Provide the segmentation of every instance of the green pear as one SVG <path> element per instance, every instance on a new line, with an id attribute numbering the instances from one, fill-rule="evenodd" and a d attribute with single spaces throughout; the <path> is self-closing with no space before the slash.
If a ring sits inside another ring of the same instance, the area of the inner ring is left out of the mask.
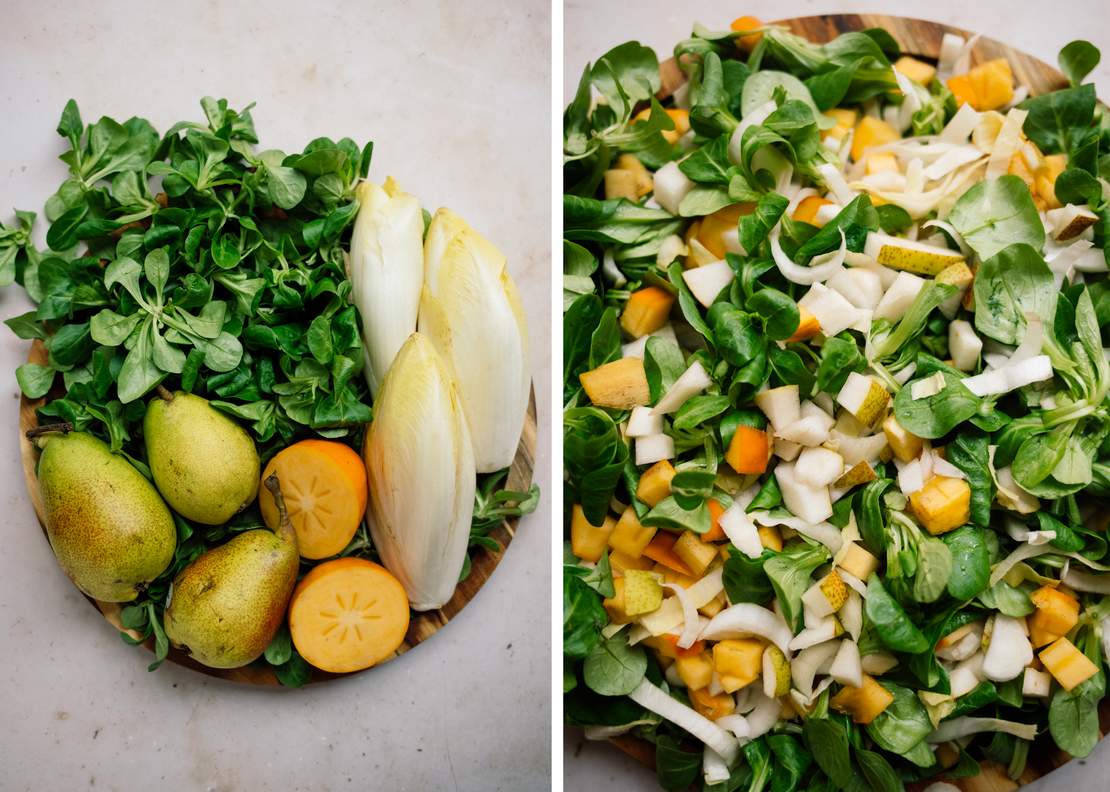
<path id="1" fill-rule="evenodd" d="M 265 481 L 278 506 L 279 522 L 277 530 L 259 529 L 243 532 L 222 545 L 206 552 L 179 573 L 174 581 L 164 616 L 165 632 L 170 641 L 204 665 L 215 668 L 235 668 L 248 664 L 260 656 L 272 640 L 284 620 L 286 608 L 295 584 L 299 567 L 299 554 L 295 530 L 289 518 L 276 476 L 271 476 Z"/>
<path id="2" fill-rule="evenodd" d="M 82 432 L 47 434 L 38 467 L 38 478 L 49 541 L 61 567 L 82 592 L 100 601 L 130 602 L 170 565 L 176 548 L 176 530 L 172 515 L 153 485 L 123 456 L 112 453 L 107 445 L 95 436 Z"/>
<path id="3" fill-rule="evenodd" d="M 252 438 L 245 430 L 226 415 L 213 408 L 205 398 L 186 393 L 162 391 L 162 396 L 154 398 L 148 405 L 144 420 L 144 432 L 148 463 L 159 491 L 174 510 L 191 521 L 209 525 L 222 525 L 256 498 L 260 473 L 260 460 Z"/>

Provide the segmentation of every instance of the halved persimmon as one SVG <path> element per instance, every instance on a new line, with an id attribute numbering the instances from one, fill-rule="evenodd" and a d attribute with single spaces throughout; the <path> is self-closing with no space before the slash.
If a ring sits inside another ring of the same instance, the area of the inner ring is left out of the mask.
<path id="1" fill-rule="evenodd" d="M 347 673 L 368 668 L 393 655 L 403 641 L 408 628 L 410 611 L 407 595 L 401 583 L 382 566 L 362 558 L 348 557 L 325 562 L 312 569 L 295 588 L 289 605 L 289 628 L 295 648 L 308 663 L 322 670 L 335 673 Z"/>
<path id="2" fill-rule="evenodd" d="M 300 556 L 309 559 L 327 558 L 341 552 L 354 536 L 366 510 L 368 487 L 365 469 L 358 453 L 343 443 L 320 440 L 304 440 L 283 449 L 270 460 L 262 474 L 263 482 L 271 473 L 278 476 L 290 518 L 297 533 Z M 272 495 L 263 487 L 259 495 L 259 505 L 264 521 L 272 529 L 278 525 L 278 514 Z"/>

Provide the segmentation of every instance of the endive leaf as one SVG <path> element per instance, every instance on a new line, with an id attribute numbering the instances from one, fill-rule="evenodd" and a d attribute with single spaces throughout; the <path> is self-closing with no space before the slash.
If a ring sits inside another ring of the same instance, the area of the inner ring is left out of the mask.
<path id="1" fill-rule="evenodd" d="M 415 329 L 423 274 L 422 245 L 423 219 L 418 199 L 404 192 L 391 177 L 383 186 L 363 181 L 356 190 L 360 208 L 353 228 L 349 263 L 353 298 L 361 314 L 366 364 L 365 375 L 372 394 L 376 396 L 390 365 L 401 346 Z"/>
<path id="2" fill-rule="evenodd" d="M 386 567 L 402 582 L 414 610 L 423 611 L 441 607 L 452 596 L 465 559 L 474 502 L 475 470 L 469 434 L 458 393 L 448 369 L 426 336 L 414 332 L 400 349 L 384 381 L 375 404 L 375 417 L 368 431 L 364 452 L 370 491 L 368 522 L 374 545 Z"/>
<path id="3" fill-rule="evenodd" d="M 501 252 L 449 209 L 438 209 L 429 227 L 425 243 L 425 276 L 418 326 L 443 357 L 458 384 L 473 443 L 476 468 L 479 473 L 496 471 L 509 466 L 515 456 L 527 406 L 529 385 L 526 324 L 520 300 Z"/>

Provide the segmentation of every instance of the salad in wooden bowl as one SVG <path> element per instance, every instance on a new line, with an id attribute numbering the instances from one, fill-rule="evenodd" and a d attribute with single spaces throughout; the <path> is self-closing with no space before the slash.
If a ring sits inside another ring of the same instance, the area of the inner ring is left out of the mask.
<path id="1" fill-rule="evenodd" d="M 1063 74 L 1020 83 L 1032 59 L 998 55 L 998 43 L 937 31 L 932 52 L 907 51 L 889 31 L 854 17 L 815 17 L 775 26 L 744 16 L 722 31 L 696 26 L 667 62 L 637 42 L 622 43 L 588 66 L 564 118 L 564 446 L 567 483 L 564 579 L 564 710 L 567 722 L 654 765 L 661 786 L 673 790 L 971 789 L 973 776 L 1010 788 L 1096 746 L 1110 645 L 1110 576 L 1105 499 L 1110 493 L 1110 366 L 1104 346 L 1110 319 L 1107 273 L 1109 118 L 1085 77 L 1100 59 L 1093 44 L 1072 41 L 1059 53 Z M 902 19 L 897 31 L 927 31 L 929 23 Z"/>

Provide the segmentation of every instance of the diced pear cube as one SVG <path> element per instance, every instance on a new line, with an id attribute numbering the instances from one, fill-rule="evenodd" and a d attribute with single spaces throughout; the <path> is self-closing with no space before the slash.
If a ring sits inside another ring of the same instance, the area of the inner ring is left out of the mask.
<path id="1" fill-rule="evenodd" d="M 674 551 L 687 567 L 693 572 L 694 576 L 699 577 L 704 574 L 709 565 L 717 555 L 717 549 L 711 544 L 704 542 L 693 531 L 685 531 L 678 539 L 673 547 Z"/>
<path id="2" fill-rule="evenodd" d="M 640 559 L 644 549 L 655 535 L 657 528 L 650 526 L 643 526 L 637 517 L 635 509 L 631 506 L 627 506 L 608 538 L 608 544 L 614 550 L 634 559 Z"/>
<path id="3" fill-rule="evenodd" d="M 945 476 L 933 475 L 923 488 L 911 494 L 910 505 L 917 520 L 933 535 L 938 535 L 966 524 L 970 516 L 970 487 L 965 480 Z"/>
<path id="4" fill-rule="evenodd" d="M 834 569 L 803 594 L 803 602 L 810 606 L 816 615 L 823 618 L 839 611 L 848 597 L 848 590 L 846 585 Z"/>
<path id="5" fill-rule="evenodd" d="M 835 483 L 836 488 L 847 489 L 876 480 L 877 476 L 872 466 L 865 460 L 861 460 L 852 467 L 841 475 Z"/>
<path id="6" fill-rule="evenodd" d="M 1096 674 L 1098 669 L 1092 661 L 1066 638 L 1061 637 L 1040 652 L 1039 657 L 1045 667 L 1065 690 L 1069 691 Z"/>
<path id="7" fill-rule="evenodd" d="M 1051 686 L 1051 676 L 1046 672 L 1036 670 L 1032 668 L 1026 668 L 1024 672 L 1022 692 L 1023 696 L 1042 698 L 1048 698 Z"/>
<path id="8" fill-rule="evenodd" d="M 600 560 L 602 554 L 606 549 L 608 538 L 616 526 L 616 522 L 611 516 L 607 516 L 601 525 L 591 524 L 587 519 L 581 506 L 576 503 L 572 509 L 571 532 L 572 552 L 580 559 L 595 563 Z"/>
<path id="9" fill-rule="evenodd" d="M 655 572 L 639 570 L 627 570 L 624 577 L 624 611 L 629 617 L 633 617 L 652 612 L 658 609 L 662 603 L 663 595 L 659 577 Z"/>
<path id="10" fill-rule="evenodd" d="M 792 679 L 790 663 L 781 649 L 773 644 L 769 644 L 765 647 L 762 659 L 762 669 L 764 692 L 768 697 L 780 697 L 789 694 Z"/>
<path id="11" fill-rule="evenodd" d="M 890 395 L 877 379 L 855 372 L 851 372 L 836 397 L 836 401 L 865 426 L 872 426 L 882 419 L 890 402 Z"/>
<path id="12" fill-rule="evenodd" d="M 963 260 L 950 265 L 936 275 L 935 280 L 940 283 L 948 284 L 956 287 L 958 291 L 948 300 L 939 307 L 943 314 L 950 319 L 956 316 L 964 294 L 970 287 L 973 281 L 973 274 L 969 266 Z"/>

